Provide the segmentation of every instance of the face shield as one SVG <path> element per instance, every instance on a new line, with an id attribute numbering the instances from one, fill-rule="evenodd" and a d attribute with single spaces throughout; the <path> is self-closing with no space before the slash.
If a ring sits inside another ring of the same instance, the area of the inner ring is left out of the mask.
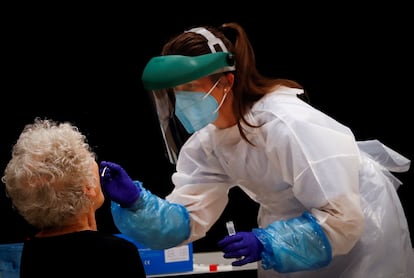
<path id="1" fill-rule="evenodd" d="M 175 96 L 172 88 L 177 86 L 212 74 L 230 71 L 234 71 L 234 63 L 233 54 L 226 52 L 216 52 L 197 56 L 169 55 L 154 57 L 149 61 L 144 69 L 142 77 L 144 88 L 150 92 L 159 122 L 163 139 L 165 143 L 167 156 L 170 162 L 175 164 L 179 151 L 181 147 L 191 134 L 186 131 L 181 123 L 175 115 Z"/>

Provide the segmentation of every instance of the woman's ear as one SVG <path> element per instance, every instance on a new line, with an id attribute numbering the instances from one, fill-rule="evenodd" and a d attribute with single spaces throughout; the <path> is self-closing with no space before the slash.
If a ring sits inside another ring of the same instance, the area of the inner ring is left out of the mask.
<path id="1" fill-rule="evenodd" d="M 229 72 L 224 75 L 225 77 L 225 82 L 223 82 L 223 85 L 226 90 L 226 91 L 230 91 L 232 89 L 234 82 L 234 74 L 230 72 Z"/>
<path id="2" fill-rule="evenodd" d="M 95 188 L 91 187 L 87 185 L 84 185 L 84 194 L 88 196 L 90 198 L 92 198 L 96 196 L 96 192 Z"/>

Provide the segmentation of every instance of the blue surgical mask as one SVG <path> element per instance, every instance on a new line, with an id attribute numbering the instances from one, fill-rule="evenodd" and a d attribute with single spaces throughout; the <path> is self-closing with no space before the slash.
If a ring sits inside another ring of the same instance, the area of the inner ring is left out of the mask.
<path id="1" fill-rule="evenodd" d="M 219 106 L 216 100 L 211 94 L 211 93 L 218 84 L 220 79 L 212 86 L 212 88 L 206 93 L 202 92 L 186 91 L 175 91 L 175 114 L 183 125 L 187 132 L 191 134 L 200 129 L 204 127 L 210 123 L 216 120 L 218 116 L 218 111 L 221 105 L 224 101 L 226 94 L 223 98 Z"/>

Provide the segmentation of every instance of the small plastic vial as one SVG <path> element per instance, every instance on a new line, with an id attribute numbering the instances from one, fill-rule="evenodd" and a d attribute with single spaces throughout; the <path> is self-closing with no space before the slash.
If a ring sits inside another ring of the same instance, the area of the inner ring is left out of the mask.
<path id="1" fill-rule="evenodd" d="M 226 221 L 226 226 L 228 233 L 229 236 L 237 234 L 236 233 L 236 232 L 233 221 L 228 221 L 227 223 Z"/>

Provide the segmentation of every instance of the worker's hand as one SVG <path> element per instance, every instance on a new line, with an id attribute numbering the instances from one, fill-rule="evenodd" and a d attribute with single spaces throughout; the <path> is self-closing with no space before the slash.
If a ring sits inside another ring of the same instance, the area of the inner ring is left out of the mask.
<path id="1" fill-rule="evenodd" d="M 121 207 L 131 207 L 135 202 L 139 198 L 141 190 L 132 180 L 121 166 L 115 163 L 103 161 L 100 164 L 99 172 L 101 181 L 101 185 L 104 192 L 111 200 L 121 205 Z"/>
<path id="2" fill-rule="evenodd" d="M 224 254 L 223 258 L 237 258 L 237 260 L 231 263 L 234 266 L 241 266 L 256 261 L 261 260 L 261 253 L 263 249 L 263 245 L 252 232 L 237 232 L 235 235 L 227 236 L 218 243 L 219 247 L 223 250 Z"/>

